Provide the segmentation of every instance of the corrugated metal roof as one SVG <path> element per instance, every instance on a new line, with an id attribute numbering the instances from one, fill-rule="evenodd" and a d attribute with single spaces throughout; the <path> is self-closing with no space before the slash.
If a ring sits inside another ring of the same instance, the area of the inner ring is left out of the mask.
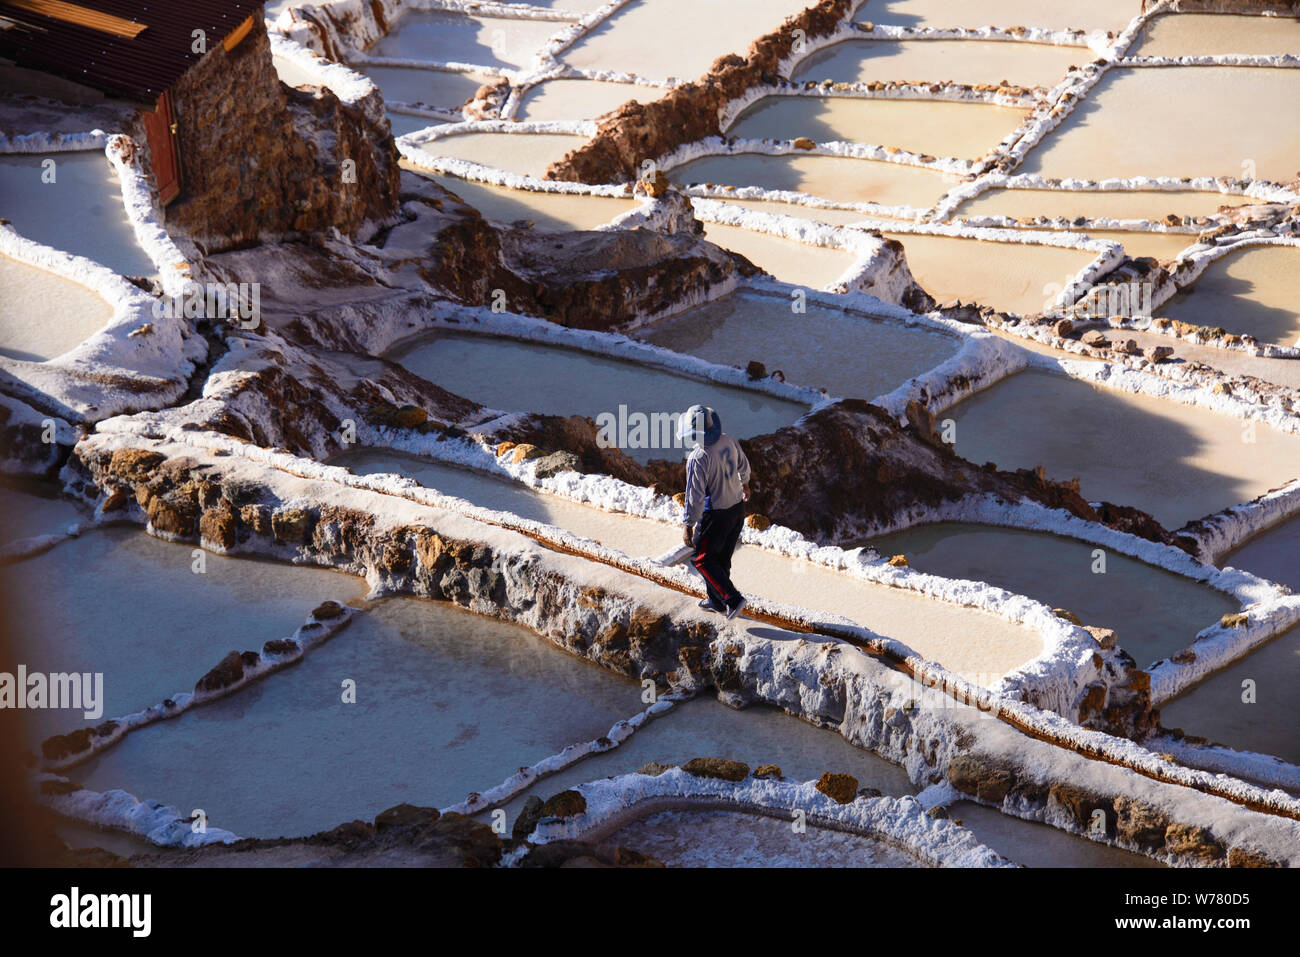
<path id="1" fill-rule="evenodd" d="M 194 30 L 204 30 L 207 52 L 212 50 L 251 14 L 261 15 L 262 3 L 245 0 L 74 0 L 85 8 L 144 24 L 147 28 L 135 38 L 125 38 L 44 15 L 0 0 L 0 17 L 16 21 L 17 28 L 0 31 L 0 55 L 26 68 L 50 73 L 118 97 L 151 105 L 203 56 L 193 51 Z"/>

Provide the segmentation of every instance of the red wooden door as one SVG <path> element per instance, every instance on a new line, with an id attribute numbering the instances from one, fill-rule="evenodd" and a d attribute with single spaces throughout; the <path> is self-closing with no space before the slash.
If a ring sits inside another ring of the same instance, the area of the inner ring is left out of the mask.
<path id="1" fill-rule="evenodd" d="M 144 114 L 145 127 L 152 157 L 152 164 L 161 204 L 167 205 L 180 193 L 181 180 L 179 158 L 177 153 L 173 118 L 169 93 L 164 92 L 159 99 L 155 110 Z"/>

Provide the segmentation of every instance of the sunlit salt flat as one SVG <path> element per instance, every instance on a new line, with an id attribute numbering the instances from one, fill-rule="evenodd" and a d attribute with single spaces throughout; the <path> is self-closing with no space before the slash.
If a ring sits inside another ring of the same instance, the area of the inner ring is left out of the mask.
<path id="1" fill-rule="evenodd" d="M 1196 234 L 1165 233 L 1141 231 L 1114 231 L 1087 229 L 1076 229 L 1091 238 L 1116 242 L 1123 246 L 1126 255 L 1132 258 L 1151 257 L 1163 262 L 1174 259 L 1197 242 Z"/>
<path id="2" fill-rule="evenodd" d="M 1116 629 L 1119 644 L 1144 666 L 1190 645 L 1198 632 L 1217 622 L 1222 614 L 1238 611 L 1238 604 L 1221 592 L 1111 550 L 1066 537 L 1032 531 L 957 523 L 943 523 L 917 527 L 864 542 L 886 557 L 903 553 L 917 570 L 945 577 L 983 581 L 1073 612 L 1085 624 Z"/>
<path id="3" fill-rule="evenodd" d="M 85 286 L 6 256 L 0 255 L 0 325 L 0 356 L 31 361 L 43 361 L 59 355 L 73 348 L 104 326 L 113 315 L 113 309 L 107 301 Z"/>
<path id="4" fill-rule="evenodd" d="M 535 86 L 525 94 L 517 118 L 524 121 L 541 121 L 591 119 L 612 111 L 632 100 L 645 104 L 661 98 L 668 90 L 648 86 L 580 79 L 552 79 Z"/>
<path id="5" fill-rule="evenodd" d="M 1296 177 L 1300 152 L 1300 124 L 1278 122 L 1278 118 L 1291 115 L 1300 93 L 1300 70 L 1259 67 L 1177 66 L 1109 70 L 1062 124 L 1028 154 L 1019 172 L 1058 178 L 1099 179 L 1138 176 L 1229 176 L 1287 182 Z"/>
<path id="6" fill-rule="evenodd" d="M 661 811 L 617 830 L 609 841 L 651 855 L 669 867 L 704 867 L 708 868 L 761 867 L 818 868 L 828 867 L 881 868 L 921 867 L 917 860 L 892 846 L 861 836 L 813 826 L 797 833 L 787 820 L 728 811 L 677 811 Z"/>
<path id="7" fill-rule="evenodd" d="M 921 654 L 977 682 L 987 683 L 1038 655 L 1043 649 L 1038 633 L 979 610 L 929 598 L 915 592 L 853 579 L 821 566 L 790 559 L 763 549 L 742 546 L 735 555 L 732 579 L 744 593 L 843 616 L 883 635 L 898 639 Z M 638 557 L 655 558 L 672 550 L 681 540 L 676 526 L 599 510 L 487 476 L 392 453 L 357 451 L 334 460 L 359 472 L 394 472 L 482 506 L 506 510 L 523 517 L 552 524 Z M 724 429 L 728 420 L 722 411 Z"/>
<path id="8" fill-rule="evenodd" d="M 475 615 L 442 602 L 396 597 L 373 606 L 298 665 L 220 701 L 140 731 L 78 770 L 77 779 L 94 790 L 119 788 L 187 808 L 202 807 L 213 823 L 245 836 L 303 835 L 357 818 L 367 819 L 398 803 L 443 807 L 497 784 L 518 770 L 575 743 L 592 740 L 643 708 L 640 685 L 562 652 L 524 628 Z M 356 703 L 343 702 L 343 682 L 355 681 Z"/>
<path id="9" fill-rule="evenodd" d="M 780 96 L 765 97 L 746 109 L 725 132 L 732 137 L 785 140 L 807 137 L 818 143 L 841 141 L 900 147 L 915 153 L 972 159 L 980 157 L 1018 127 L 1026 117 L 1026 111 L 976 102 L 848 97 Z"/>
<path id="10" fill-rule="evenodd" d="M 629 199 L 578 194 L 564 194 L 512 189 L 442 175 L 435 180 L 481 212 L 485 217 L 502 223 L 511 224 L 521 221 L 532 222 L 535 228 L 555 230 L 591 229 L 608 223 L 616 217 L 637 207 L 639 203 Z"/>
<path id="11" fill-rule="evenodd" d="M 787 381 L 822 388 L 836 396 L 872 399 L 891 391 L 910 379 L 939 365 L 956 352 L 962 343 L 958 338 L 922 328 L 846 314 L 842 311 L 806 303 L 806 312 L 794 312 L 790 298 L 743 293 L 736 293 L 637 330 L 637 336 L 675 351 L 697 355 L 712 361 L 744 367 L 753 359 L 764 363 L 768 372 L 781 369 Z M 837 357 L 835 362 L 826 362 L 828 355 Z"/>
<path id="12" fill-rule="evenodd" d="M 458 109 L 471 99 L 480 87 L 493 78 L 487 73 L 467 73 L 404 67 L 361 66 L 357 68 L 380 86 L 385 102 L 389 103 L 398 102 L 414 105 L 419 104 L 446 109 Z M 426 126 L 437 121 L 426 119 Z"/>
<path id="13" fill-rule="evenodd" d="M 371 56 L 463 63 L 502 68 L 520 68 L 529 65 L 546 41 L 566 25 L 552 21 L 491 17 L 454 12 L 415 10 L 403 14 L 386 36 L 380 38 L 367 51 Z"/>
<path id="14" fill-rule="evenodd" d="M 752 41 L 778 27 L 787 17 L 804 9 L 803 0 L 746 0 L 742 11 L 735 4 L 686 0 L 633 0 L 560 55 L 564 63 L 579 68 L 626 73 L 653 79 L 695 80 L 707 71 L 717 58 L 730 54 L 744 55 Z"/>
<path id="15" fill-rule="evenodd" d="M 940 303 L 956 300 L 987 305 L 997 310 L 1025 315 L 1043 312 L 1063 287 L 1099 254 L 1091 251 L 1044 245 L 984 241 L 954 237 L 884 232 L 887 236 L 903 243 L 909 268 L 917 282 Z"/>
<path id="16" fill-rule="evenodd" d="M 1053 87 L 1062 79 L 1070 65 L 1081 65 L 1091 60 L 1091 52 L 1086 48 L 1015 42 L 968 40 L 846 40 L 820 50 L 798 63 L 790 76 L 798 81 L 865 83 L 876 81 L 949 81 L 971 85 L 1006 81 L 1015 85 Z"/>
<path id="17" fill-rule="evenodd" d="M 955 184 L 935 170 L 888 162 L 819 155 L 795 155 L 773 156 L 752 153 L 704 157 L 671 168 L 667 175 L 677 184 L 712 184 L 755 187 L 806 193 L 834 201 L 850 203 L 869 202 L 890 206 L 909 206 L 927 210 Z"/>
<path id="18" fill-rule="evenodd" d="M 543 179 L 549 166 L 586 143 L 586 137 L 563 134 L 470 132 L 421 141 L 421 145 L 427 153 L 461 159 L 493 168 Z"/>
<path id="19" fill-rule="evenodd" d="M 1195 282 L 1156 310 L 1157 314 L 1195 324 L 1223 328 L 1232 333 L 1253 335 L 1261 341 L 1293 346 L 1300 340 L 1300 248 L 1275 246 L 1246 248 L 1232 253 L 1210 264 Z"/>
<path id="20" fill-rule="evenodd" d="M 857 258 L 850 252 L 834 247 L 815 246 L 744 228 L 708 223 L 705 227 L 704 237 L 711 242 L 744 256 L 753 263 L 779 280 L 816 289 L 826 288 L 839 280 Z"/>
<path id="21" fill-rule="evenodd" d="M 1045 824 L 1028 821 L 1005 814 L 996 809 L 967 801 L 959 801 L 949 807 L 949 816 L 973 832 L 981 842 L 1011 860 L 1030 868 L 1084 867 L 1091 868 L 1156 868 L 1164 865 L 1146 856 L 1092 841 Z"/>
<path id="22" fill-rule="evenodd" d="M 321 601 L 357 599 L 366 589 L 364 581 L 337 572 L 199 553 L 192 546 L 165 543 L 135 529 L 111 528 L 91 532 L 43 554 L 0 569 L 0 594 L 4 594 L 10 633 L 29 672 L 103 672 L 104 720 L 150 706 L 173 694 L 192 690 L 196 681 L 231 651 L 260 650 L 266 641 L 290 636 Z M 80 711 L 27 711 L 29 737 L 35 740 L 89 724 Z M 194 572 L 197 557 L 205 564 L 203 573 Z"/>
<path id="23" fill-rule="evenodd" d="M 1238 661 L 1215 673 L 1174 699 L 1161 706 L 1161 722 L 1165 728 L 1178 728 L 1234 749 L 1273 755 L 1291 763 L 1300 764 L 1300 738 L 1296 718 L 1300 710 L 1300 630 L 1293 628 Z"/>
<path id="24" fill-rule="evenodd" d="M 1293 518 L 1272 527 L 1253 537 L 1238 548 L 1222 556 L 1217 563 L 1221 566 L 1231 566 L 1245 570 L 1270 580 L 1284 584 L 1300 591 L 1300 518 Z"/>
<path id="25" fill-rule="evenodd" d="M 1251 427 L 1230 416 L 1167 400 L 1115 391 L 1055 373 L 1032 370 L 1016 374 L 939 415 L 956 423 L 956 452 L 976 463 L 994 462 L 1003 469 L 1044 467 L 1049 478 L 1066 481 L 1079 476 L 1082 495 L 1090 501 L 1107 501 L 1148 511 L 1169 530 L 1234 504 L 1245 502 L 1300 475 L 1300 438 L 1261 424 Z"/>
<path id="26" fill-rule="evenodd" d="M 976 0 L 956 5 L 947 0 L 870 0 L 857 12 L 857 19 L 882 24 L 934 28 L 992 26 L 1007 27 L 1021 25 L 1057 29 L 1076 28 L 1088 30 L 1097 29 L 1119 31 L 1139 12 L 1139 6 L 1130 0 L 1098 0 L 1083 6 L 1073 0 Z"/>
<path id="27" fill-rule="evenodd" d="M 414 339 L 395 348 L 390 357 L 413 372 L 457 394 L 503 411 L 594 416 L 605 413 L 617 416 L 622 405 L 630 412 L 679 413 L 696 403 L 705 403 L 718 410 L 729 431 L 741 438 L 770 432 L 794 422 L 808 410 L 802 405 L 761 393 L 691 379 L 668 371 L 568 349 L 492 337 L 440 333 Z M 642 461 L 665 457 L 681 458 L 681 449 L 628 449 L 629 454 Z"/>
<path id="28" fill-rule="evenodd" d="M 1222 206 L 1239 206 L 1255 202 L 1249 197 L 1205 191 L 1096 191 L 1041 189 L 992 189 L 958 206 L 952 216 L 972 218 L 988 216 L 1028 217 L 1099 218 L 1161 220 L 1171 213 L 1183 217 L 1211 216 Z"/>
<path id="29" fill-rule="evenodd" d="M 125 275 L 153 276 L 157 269 L 136 241 L 135 234 L 125 212 L 119 182 L 106 157 L 100 150 L 42 155 L 28 154 L 0 156 L 0 217 L 10 220 L 14 228 L 26 237 L 69 253 L 83 256 Z"/>
<path id="30" fill-rule="evenodd" d="M 1271 17 L 1178 12 L 1158 16 L 1149 21 L 1137 43 L 1129 50 L 1129 55 L 1173 57 L 1220 54 L 1293 54 L 1300 49 L 1300 20 L 1283 16 Z"/>

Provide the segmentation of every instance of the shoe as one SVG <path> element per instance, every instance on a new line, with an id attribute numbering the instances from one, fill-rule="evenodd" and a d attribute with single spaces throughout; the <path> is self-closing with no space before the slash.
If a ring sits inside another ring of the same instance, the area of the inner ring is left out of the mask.
<path id="1" fill-rule="evenodd" d="M 698 606 L 703 610 L 715 612 L 721 614 L 725 614 L 726 610 L 713 602 L 711 598 L 706 597 L 698 602 Z"/>
<path id="2" fill-rule="evenodd" d="M 730 620 L 737 616 L 747 605 L 747 601 L 744 597 L 740 597 L 736 604 L 728 608 L 725 613 L 727 619 Z"/>

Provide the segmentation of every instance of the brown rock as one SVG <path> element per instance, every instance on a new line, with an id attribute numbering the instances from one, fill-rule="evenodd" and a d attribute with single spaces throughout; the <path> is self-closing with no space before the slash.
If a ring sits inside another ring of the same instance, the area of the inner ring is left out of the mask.
<path id="1" fill-rule="evenodd" d="M 757 779 L 782 779 L 783 775 L 780 766 L 773 764 L 766 764 L 758 766 L 754 771 L 753 776 Z"/>
<path id="2" fill-rule="evenodd" d="M 691 760 L 684 765 L 682 769 L 696 777 L 715 778 L 735 782 L 743 781 L 749 774 L 750 769 L 746 763 L 724 759 L 708 757 L 698 757 Z"/>
<path id="3" fill-rule="evenodd" d="M 1190 857 L 1203 862 L 1214 861 L 1225 857 L 1226 851 L 1205 827 L 1176 822 L 1169 825 L 1165 837 L 1166 847 L 1171 853 L 1181 857 Z"/>
<path id="4" fill-rule="evenodd" d="M 957 755 L 949 764 L 948 777 L 951 784 L 960 792 L 976 796 L 981 800 L 994 804 L 1001 804 L 1013 785 L 1014 781 L 1009 771 L 991 766 L 972 755 Z"/>
<path id="5" fill-rule="evenodd" d="M 765 364 L 757 360 L 750 360 L 747 365 L 746 370 L 747 376 L 752 380 L 756 380 L 765 378 L 767 374 Z"/>
<path id="6" fill-rule="evenodd" d="M 1052 609 L 1054 615 L 1075 625 L 1081 626 L 1082 624 L 1079 618 L 1073 613 L 1063 608 Z"/>
<path id="7" fill-rule="evenodd" d="M 402 803 L 382 811 L 374 820 L 375 832 L 382 832 L 393 829 L 428 825 L 438 821 L 440 813 L 436 808 L 414 806 L 407 803 Z"/>
<path id="8" fill-rule="evenodd" d="M 810 138 L 801 136 L 793 140 L 792 145 L 794 148 L 802 150 L 812 150 L 816 148 L 816 142 Z"/>
<path id="9" fill-rule="evenodd" d="M 545 801 L 541 809 L 541 818 L 554 817 L 566 818 L 585 813 L 587 809 L 585 798 L 578 792 L 574 790 L 567 790 L 555 795 Z"/>
<path id="10" fill-rule="evenodd" d="M 1107 348 L 1110 344 L 1110 340 L 1099 330 L 1094 330 L 1085 331 L 1081 337 L 1081 341 L 1086 345 L 1093 348 Z"/>
<path id="11" fill-rule="evenodd" d="M 1116 818 L 1116 837 L 1145 851 L 1157 851 L 1164 846 L 1166 830 L 1171 822 L 1167 815 L 1143 801 L 1121 795 L 1115 798 L 1114 807 Z"/>
<path id="12" fill-rule="evenodd" d="M 244 672 L 244 663 L 242 655 L 236 651 L 231 651 L 214 667 L 196 682 L 195 692 L 212 692 L 222 690 L 232 686 L 242 679 Z"/>
<path id="13" fill-rule="evenodd" d="M 1222 616 L 1220 622 L 1220 626 L 1224 628 L 1236 628 L 1245 627 L 1249 622 L 1248 614 L 1242 613 L 1229 613 Z"/>
<path id="14" fill-rule="evenodd" d="M 343 615 L 345 611 L 344 607 L 338 603 L 332 600 L 327 600 L 316 607 L 311 613 L 311 617 L 318 621 L 328 621 L 336 619 Z"/>
<path id="15" fill-rule="evenodd" d="M 160 464 L 165 460 L 165 456 L 157 452 L 131 448 L 122 448 L 114 451 L 111 455 L 108 468 L 110 472 L 133 483 L 147 481 Z"/>
<path id="16" fill-rule="evenodd" d="M 107 513 L 119 510 L 125 507 L 129 501 L 126 492 L 120 488 L 114 488 L 107 495 L 102 506 L 102 512 Z"/>
<path id="17" fill-rule="evenodd" d="M 887 564 L 894 567 L 910 567 L 909 559 L 903 554 L 897 554 L 888 559 Z"/>
<path id="18" fill-rule="evenodd" d="M 1115 648 L 1117 641 L 1117 636 L 1114 630 L 1102 627 L 1094 626 L 1083 626 L 1087 630 L 1103 649 L 1109 650 Z"/>
<path id="19" fill-rule="evenodd" d="M 1228 866 L 1240 868 L 1278 868 L 1286 866 L 1263 851 L 1243 846 L 1237 846 L 1230 849 L 1228 855 Z"/>
<path id="20" fill-rule="evenodd" d="M 527 460 L 537 458 L 542 456 L 542 451 L 535 446 L 527 443 L 523 443 L 514 447 L 512 454 L 512 462 L 517 464 Z"/>
<path id="21" fill-rule="evenodd" d="M 761 531 L 767 529 L 772 524 L 770 519 L 766 516 L 759 513 L 752 513 L 746 516 L 745 522 L 747 526 L 756 530 Z"/>
<path id="22" fill-rule="evenodd" d="M 232 508 L 211 508 L 204 511 L 200 518 L 200 534 L 202 539 L 227 551 L 236 544 L 237 519 Z"/>
<path id="23" fill-rule="evenodd" d="M 847 774 L 828 772 L 823 772 L 816 785 L 817 790 L 827 795 L 840 804 L 848 804 L 856 799 L 859 785 L 857 779 Z"/>
<path id="24" fill-rule="evenodd" d="M 292 508 L 273 513 L 271 520 L 271 525 L 274 536 L 278 541 L 299 544 L 305 543 L 309 539 L 313 522 L 313 515 L 309 511 L 299 508 Z"/>
<path id="25" fill-rule="evenodd" d="M 424 409 L 411 405 L 405 405 L 398 409 L 394 416 L 394 423 L 397 427 L 407 429 L 414 428 L 425 423 L 429 417 Z"/>

